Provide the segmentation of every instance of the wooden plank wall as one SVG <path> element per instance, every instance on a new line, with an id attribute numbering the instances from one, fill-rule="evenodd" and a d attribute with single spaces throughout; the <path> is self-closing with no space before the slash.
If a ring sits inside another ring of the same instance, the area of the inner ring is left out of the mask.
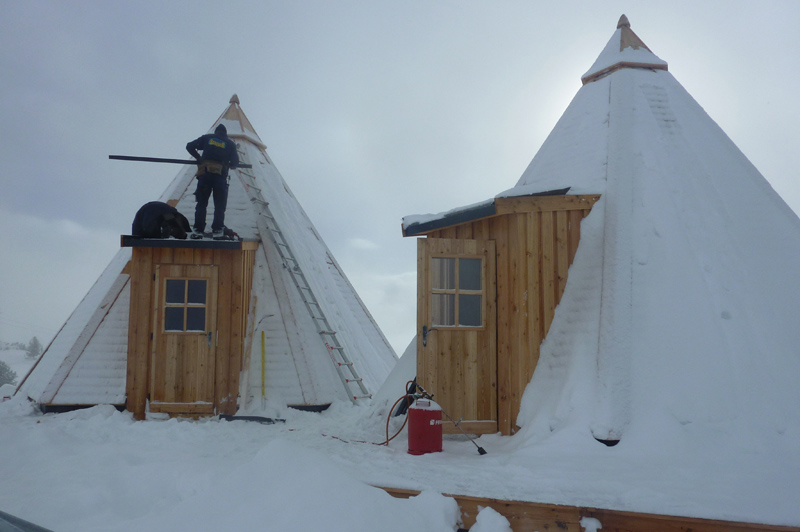
<path id="1" fill-rule="evenodd" d="M 228 355 L 220 357 L 219 346 L 217 353 L 217 395 L 216 399 L 217 413 L 232 415 L 236 413 L 239 388 L 239 379 L 243 364 L 245 339 L 254 265 L 255 250 L 244 250 L 240 252 L 232 252 L 218 251 L 224 255 L 230 255 L 230 259 L 226 261 L 230 269 L 228 278 L 223 277 L 224 270 L 221 266 L 220 283 L 220 291 L 225 286 L 229 295 L 224 307 L 218 300 L 218 336 L 221 346 L 226 338 L 225 348 Z M 220 380 L 220 370 L 222 370 L 224 378 Z"/>
<path id="2" fill-rule="evenodd" d="M 242 253 L 240 293 L 237 297 L 242 303 L 240 315 L 240 320 L 236 329 L 241 336 L 235 343 L 241 348 L 241 355 L 238 359 L 238 368 L 236 375 L 240 377 L 246 377 L 244 369 L 249 365 L 250 350 L 252 345 L 254 332 L 253 325 L 250 321 L 254 307 L 252 306 L 256 298 L 252 293 L 255 258 L 257 244 L 250 248 L 243 249 Z M 229 409 L 230 415 L 236 414 L 236 400 L 241 388 L 232 389 L 232 396 L 234 400 L 233 409 Z M 237 379 L 237 388 L 242 385 Z"/>
<path id="3" fill-rule="evenodd" d="M 153 309 L 155 305 L 155 265 L 160 264 L 215 265 L 219 267 L 217 306 L 217 338 L 215 380 L 215 406 L 217 413 L 234 414 L 236 410 L 240 371 L 242 367 L 243 349 L 250 298 L 255 254 L 255 244 L 245 243 L 243 251 L 238 250 L 134 247 L 131 265 L 131 298 L 128 335 L 127 397 L 126 408 L 133 413 L 136 419 L 144 419 L 149 379 L 149 363 L 152 346 Z"/>
<path id="4" fill-rule="evenodd" d="M 148 355 L 150 351 L 152 326 L 151 319 L 154 284 L 153 280 L 154 272 L 153 256 L 154 248 L 134 248 L 130 265 L 131 285 L 128 336 L 128 347 L 126 389 L 126 409 L 134 413 L 135 419 L 144 419 L 149 379 L 149 360 Z"/>
<path id="5" fill-rule="evenodd" d="M 497 328 L 498 428 L 504 434 L 513 434 L 522 395 L 538 362 L 540 345 L 546 334 L 554 317 L 554 312 L 566 285 L 568 269 L 574 258 L 580 238 L 580 220 L 588 214 L 599 196 L 549 196 L 549 197 L 496 198 L 497 215 L 433 231 L 426 235 L 433 238 L 492 240 L 496 241 L 497 309 Z"/>
<path id="6" fill-rule="evenodd" d="M 581 518 L 593 518 L 600 521 L 602 531 L 629 532 L 800 532 L 800 527 L 782 526 L 651 514 L 521 501 L 513 501 L 458 495 L 445 495 L 454 498 L 459 505 L 464 528 L 468 529 L 474 525 L 480 508 L 490 507 L 508 519 L 513 532 L 555 531 L 572 532 L 580 532 L 584 529 L 580 524 Z M 381 488 L 391 495 L 398 498 L 407 498 L 418 495 L 420 491 L 394 488 Z"/>

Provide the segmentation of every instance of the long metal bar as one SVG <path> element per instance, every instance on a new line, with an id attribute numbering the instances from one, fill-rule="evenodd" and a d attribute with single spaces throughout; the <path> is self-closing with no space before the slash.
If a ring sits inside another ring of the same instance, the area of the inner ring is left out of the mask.
<path id="1" fill-rule="evenodd" d="M 163 163 L 186 164 L 190 164 L 194 165 L 198 164 L 198 161 L 194 159 L 174 159 L 166 158 L 144 157 L 135 156 L 115 155 L 109 155 L 109 159 L 116 160 L 151 162 Z M 252 165 L 248 164 L 239 164 L 236 168 L 252 168 Z"/>

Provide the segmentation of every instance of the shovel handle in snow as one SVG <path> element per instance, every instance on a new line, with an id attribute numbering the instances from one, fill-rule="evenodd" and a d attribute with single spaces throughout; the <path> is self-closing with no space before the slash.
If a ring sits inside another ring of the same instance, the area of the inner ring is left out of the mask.
<path id="1" fill-rule="evenodd" d="M 109 159 L 116 160 L 151 162 L 163 163 L 186 164 L 196 165 L 199 161 L 192 159 L 174 159 L 166 158 L 144 157 L 135 156 L 115 155 L 109 155 Z M 252 168 L 252 165 L 248 164 L 240 164 L 235 167 L 238 168 Z"/>

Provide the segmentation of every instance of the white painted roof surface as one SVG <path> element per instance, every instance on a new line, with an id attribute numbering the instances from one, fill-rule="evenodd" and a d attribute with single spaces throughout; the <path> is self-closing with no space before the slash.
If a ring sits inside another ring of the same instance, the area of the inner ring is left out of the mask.
<path id="1" fill-rule="evenodd" d="M 127 350 L 127 333 L 129 290 L 129 275 L 121 273 L 131 257 L 131 248 L 121 248 L 87 294 L 73 312 L 28 374 L 21 382 L 17 392 L 25 395 L 38 403 L 51 404 L 96 404 L 89 399 L 103 398 L 102 403 L 115 404 L 124 403 Z M 93 373 L 98 377 L 86 379 L 88 375 Z M 120 333 L 120 327 L 124 327 L 124 334 Z"/>
<path id="2" fill-rule="evenodd" d="M 130 293 L 130 283 L 127 281 L 115 304 L 111 306 L 102 323 L 93 336 L 53 399 L 52 404 L 125 404 L 126 375 L 127 369 L 128 324 Z"/>
<path id="3" fill-rule="evenodd" d="M 262 242 L 257 251 L 253 282 L 255 313 L 250 316 L 254 333 L 244 360 L 249 361 L 242 374 L 242 395 L 246 404 L 261 396 L 261 330 L 265 331 L 266 400 L 284 404 L 321 404 L 349 399 L 328 352 L 269 236 L 258 234 L 256 205 L 249 200 L 242 175 L 236 170 L 231 170 L 225 224 L 245 240 Z M 341 343 L 370 392 L 377 390 L 396 362 L 397 357 L 277 169 L 266 154 L 266 148 L 238 104 L 238 98 L 234 95 L 229 106 L 209 131 L 222 122 L 240 149 L 242 162 L 252 164 L 258 186 Z M 129 298 L 128 276 L 119 274 L 130 259 L 131 248 L 123 248 L 61 330 L 21 387 L 21 391 L 38 402 L 49 404 L 120 404 L 125 402 L 125 392 Z M 159 201 L 177 200 L 177 207 L 192 223 L 194 219 L 195 166 L 183 167 L 162 195 Z M 209 200 L 207 229 L 213 216 L 213 200 Z"/>

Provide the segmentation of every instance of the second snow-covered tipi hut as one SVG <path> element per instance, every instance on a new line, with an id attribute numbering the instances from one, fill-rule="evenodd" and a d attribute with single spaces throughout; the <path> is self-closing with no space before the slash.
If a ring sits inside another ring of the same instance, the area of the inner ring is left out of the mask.
<path id="1" fill-rule="evenodd" d="M 538 424 L 546 434 L 581 416 L 596 439 L 608 443 L 619 440 L 631 423 L 648 424 L 735 423 L 744 430 L 784 431 L 797 421 L 800 389 L 794 381 L 800 370 L 798 312 L 800 297 L 800 221 L 743 154 L 636 35 L 623 15 L 613 36 L 582 80 L 580 89 L 514 188 L 481 203 L 440 214 L 405 217 L 404 236 L 425 236 L 418 241 L 417 379 L 453 417 L 474 433 L 514 433 L 518 425 Z"/>
<path id="2" fill-rule="evenodd" d="M 222 123 L 237 144 L 241 161 L 253 167 L 231 171 L 226 223 L 243 238 L 239 241 L 122 238 L 123 246 L 17 390 L 49 411 L 98 404 L 124 405 L 140 419 L 149 411 L 179 415 L 213 415 L 258 410 L 263 404 L 286 405 L 312 409 L 322 408 L 336 400 L 360 401 L 376 391 L 396 362 L 396 355 L 274 164 L 235 96 L 211 129 Z M 194 211 L 195 167 L 185 166 L 160 198 L 188 216 Z"/>

